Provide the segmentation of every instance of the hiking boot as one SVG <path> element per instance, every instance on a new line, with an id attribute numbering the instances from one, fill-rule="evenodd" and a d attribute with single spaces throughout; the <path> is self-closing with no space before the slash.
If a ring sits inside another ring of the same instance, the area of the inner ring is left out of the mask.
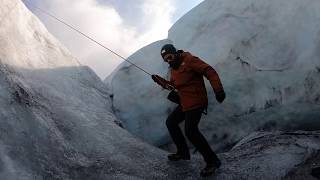
<path id="1" fill-rule="evenodd" d="M 179 154 L 180 153 L 176 153 L 172 154 L 169 154 L 168 157 L 169 160 L 172 161 L 186 160 L 190 160 L 190 155 L 189 154 L 185 155 Z"/>
<path id="2" fill-rule="evenodd" d="M 221 164 L 220 160 L 218 160 L 214 163 L 207 163 L 206 167 L 205 168 L 201 170 L 200 175 L 203 177 L 207 177 L 215 173 L 216 169 L 218 169 L 221 165 Z"/>

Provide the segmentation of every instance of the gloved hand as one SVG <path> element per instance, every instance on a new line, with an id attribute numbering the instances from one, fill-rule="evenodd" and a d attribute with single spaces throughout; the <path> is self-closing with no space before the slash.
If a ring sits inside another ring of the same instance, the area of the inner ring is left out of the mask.
<path id="1" fill-rule="evenodd" d="M 170 90 L 174 90 L 174 87 L 168 83 L 168 81 L 157 75 L 154 74 L 150 76 L 152 77 L 152 78 L 154 82 L 155 82 L 161 86 L 162 86 L 162 88 Z"/>
<path id="2" fill-rule="evenodd" d="M 216 95 L 216 100 L 220 103 L 222 103 L 224 100 L 226 96 L 225 92 L 223 91 L 219 91 L 221 92 L 217 92 Z"/>
<path id="3" fill-rule="evenodd" d="M 152 78 L 154 82 L 158 83 L 159 76 L 154 74 L 150 76 L 152 77 L 150 78 Z"/>
<path id="4" fill-rule="evenodd" d="M 162 77 L 161 77 L 157 75 L 153 74 L 152 76 L 151 74 L 151 79 L 152 77 L 153 81 L 162 86 L 164 85 L 162 81 Z"/>

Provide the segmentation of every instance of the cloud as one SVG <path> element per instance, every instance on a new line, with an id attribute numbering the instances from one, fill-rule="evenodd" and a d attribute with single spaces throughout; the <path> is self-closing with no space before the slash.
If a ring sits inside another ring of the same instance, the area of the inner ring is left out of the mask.
<path id="1" fill-rule="evenodd" d="M 130 4 L 137 2 L 141 3 L 133 10 L 140 12 L 128 12 L 131 16 L 125 16 L 126 12 L 119 13 L 116 7 L 109 3 L 101 3 L 101 1 L 93 0 L 33 0 L 32 2 L 66 21 L 113 50 L 126 57 L 133 53 L 137 50 L 150 43 L 167 37 L 167 33 L 173 22 L 172 17 L 175 11 L 173 4 L 175 0 L 139 0 L 130 2 L 126 1 L 117 5 L 127 6 L 129 11 Z M 102 79 L 109 75 L 116 66 L 123 61 L 112 54 L 107 52 L 103 49 L 54 20 L 37 11 L 33 11 L 44 23 L 51 33 L 55 35 L 79 60 L 82 64 L 90 66 Z M 137 24 L 130 23 L 130 18 L 135 19 Z"/>

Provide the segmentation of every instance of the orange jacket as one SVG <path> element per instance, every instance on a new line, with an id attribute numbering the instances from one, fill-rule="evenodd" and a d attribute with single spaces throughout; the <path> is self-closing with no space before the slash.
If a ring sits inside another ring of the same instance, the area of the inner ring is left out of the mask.
<path id="1" fill-rule="evenodd" d="M 183 112 L 187 111 L 201 107 L 206 107 L 208 104 L 207 94 L 203 77 L 204 76 L 209 80 L 212 87 L 215 93 L 219 93 L 219 92 L 223 91 L 223 87 L 216 71 L 209 65 L 197 57 L 193 56 L 190 52 L 182 52 L 181 57 L 182 61 L 180 66 L 177 70 L 171 69 L 171 76 L 170 81 L 167 81 L 162 78 L 161 80 L 164 84 L 162 86 L 168 89 L 166 84 L 169 84 L 178 90 L 178 94 L 180 98 L 182 109 Z"/>

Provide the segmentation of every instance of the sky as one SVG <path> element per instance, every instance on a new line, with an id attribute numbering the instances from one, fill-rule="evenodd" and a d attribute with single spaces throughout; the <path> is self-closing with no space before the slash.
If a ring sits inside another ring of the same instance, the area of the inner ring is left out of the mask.
<path id="1" fill-rule="evenodd" d="M 153 42 L 167 38 L 168 30 L 177 20 L 194 7 L 204 0 L 190 0 L 186 1 L 180 0 L 23 0 L 27 5 L 31 3 L 49 12 L 62 19 L 104 45 L 126 58 L 141 48 Z M 112 54 L 71 30 L 55 20 L 43 14 L 29 6 L 32 12 L 37 15 L 51 33 L 61 41 L 82 64 L 92 68 L 103 81 L 123 60 Z"/>

